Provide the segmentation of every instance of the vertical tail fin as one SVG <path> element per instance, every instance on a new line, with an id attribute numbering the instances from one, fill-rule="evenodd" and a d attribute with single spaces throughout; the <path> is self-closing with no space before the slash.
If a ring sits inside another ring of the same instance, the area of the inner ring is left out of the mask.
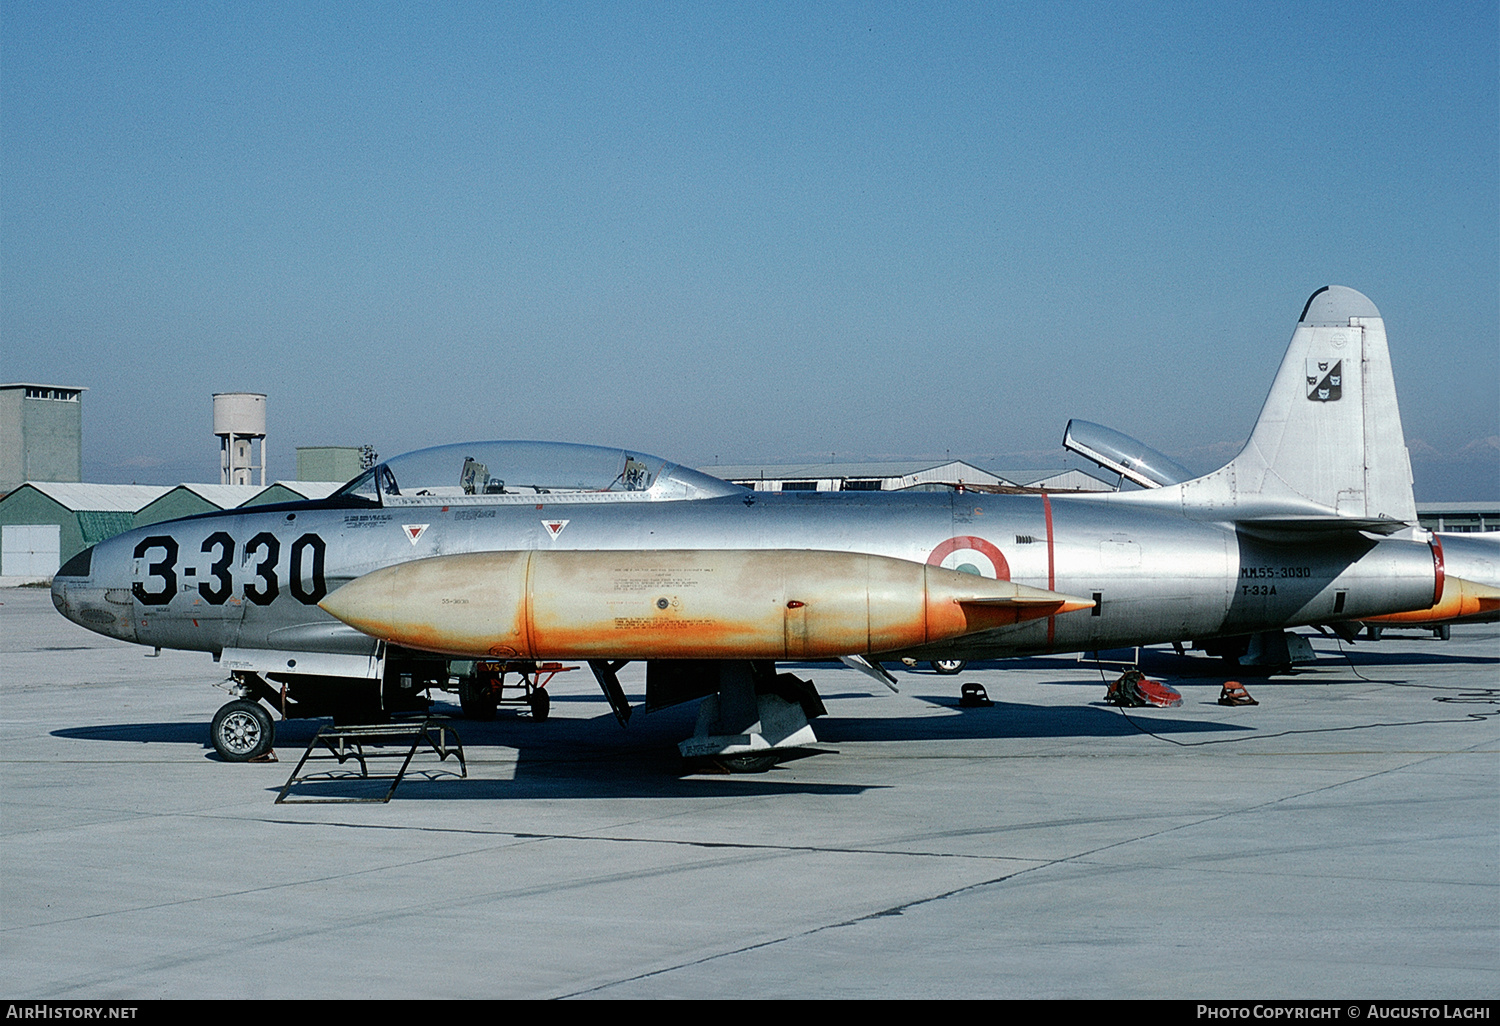
<path id="1" fill-rule="evenodd" d="M 1313 515 L 1333 513 L 1351 518 L 1417 522 L 1410 470 L 1382 317 L 1373 303 L 1359 292 L 1342 286 L 1327 286 L 1310 296 L 1249 441 L 1239 455 L 1221 470 L 1180 486 L 1183 505 L 1222 509 L 1228 517 L 1299 508 Z"/>

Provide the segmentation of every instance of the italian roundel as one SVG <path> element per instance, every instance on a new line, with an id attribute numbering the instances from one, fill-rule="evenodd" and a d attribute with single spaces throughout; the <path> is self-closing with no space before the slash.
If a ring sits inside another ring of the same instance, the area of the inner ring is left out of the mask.
<path id="1" fill-rule="evenodd" d="M 1010 581 L 1010 568 L 1004 556 L 998 548 L 983 538 L 972 536 L 958 536 L 947 540 L 936 547 L 926 560 L 928 564 L 993 579 Z"/>

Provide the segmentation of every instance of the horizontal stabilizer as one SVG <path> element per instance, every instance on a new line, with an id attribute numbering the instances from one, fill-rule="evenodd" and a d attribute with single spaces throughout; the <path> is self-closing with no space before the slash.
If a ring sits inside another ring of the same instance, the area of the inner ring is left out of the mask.
<path id="1" fill-rule="evenodd" d="M 1250 534 L 1283 540 L 1289 537 L 1305 537 L 1317 535 L 1366 532 L 1384 535 L 1393 534 L 1409 526 L 1404 522 L 1383 518 L 1362 518 L 1331 515 L 1272 516 L 1235 519 L 1236 526 Z"/>

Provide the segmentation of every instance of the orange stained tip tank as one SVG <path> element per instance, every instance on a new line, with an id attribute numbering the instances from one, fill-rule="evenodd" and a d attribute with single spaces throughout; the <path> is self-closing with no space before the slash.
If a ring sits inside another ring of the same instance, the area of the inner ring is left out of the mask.
<path id="1" fill-rule="evenodd" d="M 460 657 L 808 659 L 896 651 L 1092 607 L 1091 600 L 904 560 L 870 554 L 796 550 L 665 550 L 661 551 L 500 551 L 433 557 L 394 565 L 369 573 L 339 588 L 320 603 L 327 612 L 368 635 L 412 648 Z"/>

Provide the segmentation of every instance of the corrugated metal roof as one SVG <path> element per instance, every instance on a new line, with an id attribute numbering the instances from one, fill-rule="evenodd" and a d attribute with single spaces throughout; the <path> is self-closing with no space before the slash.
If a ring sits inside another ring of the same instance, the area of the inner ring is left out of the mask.
<path id="1" fill-rule="evenodd" d="M 994 477 L 990 472 L 960 460 L 909 460 L 899 461 L 766 465 L 717 465 L 697 468 L 702 472 L 726 480 L 769 480 L 851 478 L 897 478 L 945 468 L 956 468 Z"/>
<path id="2" fill-rule="evenodd" d="M 278 481 L 258 491 L 254 497 L 241 505 L 247 508 L 277 503 L 326 498 L 347 482 Z"/>
<path id="3" fill-rule="evenodd" d="M 81 392 L 89 389 L 84 386 L 65 386 L 54 384 L 46 384 L 34 382 L 12 382 L 8 383 L 0 383 L 0 389 L 29 388 L 42 388 Z"/>
<path id="4" fill-rule="evenodd" d="M 190 491 L 221 509 L 235 508 L 261 492 L 263 487 L 255 485 L 234 485 L 203 483 L 185 483 L 176 487 Z"/>
<path id="5" fill-rule="evenodd" d="M 1007 480 L 1024 487 L 1038 487 L 1044 482 L 1049 484 L 1060 483 L 1064 486 L 1093 488 L 1097 484 L 1099 490 L 1114 490 L 1115 481 L 1104 479 L 1086 470 L 1071 468 L 1063 468 L 1030 470 L 1010 470 L 996 472 Z"/>
<path id="6" fill-rule="evenodd" d="M 879 479 L 887 482 L 905 480 L 908 485 L 938 482 L 951 484 L 961 480 L 975 486 L 1056 487 L 1062 489 L 1114 490 L 1115 483 L 1078 468 L 1003 470 L 986 470 L 964 460 L 908 460 L 809 464 L 726 465 L 699 468 L 704 472 L 726 480 L 748 483 L 757 482 L 817 481 L 863 479 Z"/>
<path id="7" fill-rule="evenodd" d="M 326 498 L 345 485 L 347 481 L 328 482 L 308 481 L 279 481 L 275 483 L 308 499 L 319 499 Z"/>
<path id="8" fill-rule="evenodd" d="M 112 511 L 132 514 L 173 489 L 169 486 L 80 483 L 66 482 L 39 482 L 31 481 L 16 489 L 31 487 L 72 511 Z"/>
<path id="9" fill-rule="evenodd" d="M 1454 502 L 1418 502 L 1415 507 L 1420 515 L 1442 513 L 1500 515 L 1500 501 L 1458 501 Z"/>

